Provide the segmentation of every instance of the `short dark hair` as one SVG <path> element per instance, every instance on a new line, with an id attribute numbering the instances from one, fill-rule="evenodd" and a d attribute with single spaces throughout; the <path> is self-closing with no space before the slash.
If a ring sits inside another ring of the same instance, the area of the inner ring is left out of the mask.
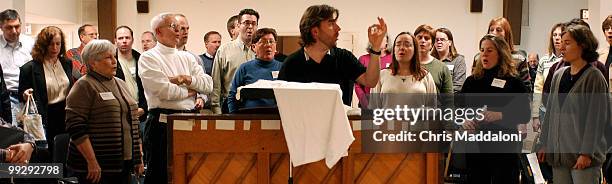
<path id="1" fill-rule="evenodd" d="M 435 37 L 435 29 L 429 25 L 425 24 L 418 26 L 414 32 L 415 37 L 422 32 L 424 32 L 429 35 L 433 40 Z"/>
<path id="2" fill-rule="evenodd" d="M 589 29 L 590 29 L 590 25 L 586 22 L 584 20 L 577 18 L 573 18 L 575 19 L 572 19 L 566 23 L 565 24 L 566 28 L 567 27 L 574 25 L 582 25 L 588 28 Z"/>
<path id="3" fill-rule="evenodd" d="M 117 34 L 116 34 L 119 29 L 124 28 L 128 29 L 130 32 L 130 34 L 133 39 L 134 35 L 133 37 L 133 31 L 130 27 L 123 25 L 120 26 L 115 29 L 114 37 L 117 38 Z"/>
<path id="4" fill-rule="evenodd" d="M 1 12 L 0 13 L 0 24 L 4 24 L 6 20 L 15 20 L 15 19 L 19 20 L 20 23 L 21 21 L 20 17 L 17 11 L 13 9 L 8 9 Z"/>
<path id="5" fill-rule="evenodd" d="M 606 32 L 605 31 L 605 29 L 608 27 L 612 27 L 612 15 L 608 15 L 604 20 L 602 23 L 602 31 Z"/>
<path id="6" fill-rule="evenodd" d="M 220 33 L 216 31 L 211 31 L 207 32 L 204 36 L 204 41 L 205 43 L 209 41 L 208 40 L 210 36 L 215 34 L 220 36 L 221 37 Z"/>
<path id="7" fill-rule="evenodd" d="M 157 39 L 154 33 L 150 31 L 144 31 L 142 34 L 142 35 L 147 34 L 151 34 L 154 41 L 157 41 Z"/>
<path id="8" fill-rule="evenodd" d="M 314 5 L 307 8 L 301 18 L 299 28 L 300 26 L 301 44 L 303 46 L 313 45 L 316 41 L 314 37 L 312 36 L 311 31 L 312 28 L 319 26 L 322 21 L 330 19 L 337 19 L 339 16 L 339 10 L 335 8 L 328 5 L 322 4 L 324 5 Z M 333 17 L 335 13 L 336 17 Z"/>
<path id="9" fill-rule="evenodd" d="M 227 24 L 227 30 L 229 35 L 231 36 L 231 30 L 235 28 L 236 27 L 236 23 L 234 22 L 238 22 L 238 15 L 233 15 L 235 16 L 232 16 L 228 19 Z"/>
<path id="10" fill-rule="evenodd" d="M 258 42 L 261 38 L 268 34 L 272 34 L 275 40 L 277 40 L 277 34 L 275 30 L 276 29 L 270 28 L 262 28 L 257 30 L 254 37 L 251 42 L 254 44 Z"/>
<path id="11" fill-rule="evenodd" d="M 252 9 L 244 9 L 240 11 L 238 15 L 238 21 L 241 22 L 242 20 L 242 15 L 254 15 L 257 19 L 258 22 L 260 17 L 260 16 L 258 12 Z"/>
<path id="12" fill-rule="evenodd" d="M 78 28 L 78 34 L 79 36 L 84 34 L 85 28 L 90 26 L 93 27 L 93 25 L 89 24 L 85 24 L 81 26 Z"/>
<path id="13" fill-rule="evenodd" d="M 595 37 L 591 30 L 587 27 L 583 25 L 569 25 L 562 34 L 562 36 L 569 33 L 570 35 L 582 49 L 582 53 L 581 58 L 590 63 L 598 60 L 599 55 L 597 52 L 598 45 L 598 41 Z"/>

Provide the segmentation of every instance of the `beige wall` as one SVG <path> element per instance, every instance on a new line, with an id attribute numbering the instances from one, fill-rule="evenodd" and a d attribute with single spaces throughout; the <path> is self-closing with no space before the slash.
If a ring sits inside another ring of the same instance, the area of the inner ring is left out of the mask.
<path id="1" fill-rule="evenodd" d="M 601 29 L 601 22 L 602 24 L 604 18 L 611 14 L 612 14 L 612 1 L 610 0 L 588 0 L 589 4 L 590 14 L 590 18 L 589 22 L 592 29 L 595 35 L 598 39 L 599 41 L 599 45 L 600 49 L 603 48 L 607 48 L 608 46 L 607 42 L 605 38 Z"/>
<path id="2" fill-rule="evenodd" d="M 339 24 L 342 28 L 341 32 L 344 36 L 353 35 L 353 46 L 355 55 L 364 54 L 367 41 L 366 28 L 376 21 L 375 16 L 382 16 L 387 20 L 391 38 L 401 31 L 408 31 L 413 32 L 418 25 L 426 23 L 436 27 L 446 27 L 452 30 L 455 37 L 455 43 L 460 53 L 464 54 L 466 58 L 472 58 L 478 49 L 478 40 L 486 31 L 486 27 L 490 19 L 502 15 L 502 0 L 490 0 L 484 1 L 483 13 L 469 13 L 469 0 L 413 0 L 409 1 L 397 0 L 378 1 L 352 0 L 325 1 L 321 0 L 310 1 L 238 0 L 217 1 L 209 0 L 181 0 L 171 1 L 149 0 L 150 13 L 144 14 L 136 14 L 136 0 L 118 0 L 118 10 L 117 21 L 118 25 L 127 25 L 133 28 L 135 33 L 135 49 L 141 50 L 139 34 L 150 29 L 149 21 L 153 16 L 162 12 L 180 12 L 187 16 L 191 24 L 190 37 L 187 48 L 195 53 L 200 54 L 204 51 L 203 36 L 207 31 L 215 30 L 223 34 L 223 42 L 228 42 L 228 35 L 225 28 L 226 21 L 229 16 L 236 14 L 243 8 L 252 8 L 260 12 L 261 18 L 259 27 L 273 27 L 282 35 L 299 35 L 298 25 L 300 16 L 308 6 L 316 4 L 329 4 L 341 10 Z M 548 32 L 553 23 L 565 21 L 579 16 L 579 9 L 588 8 L 591 13 L 590 23 L 602 46 L 605 40 L 600 30 L 601 19 L 612 13 L 612 1 L 608 0 L 529 0 L 529 24 L 522 26 L 522 39 L 519 48 L 542 54 L 546 52 Z M 96 24 L 97 13 L 95 4 L 95 0 L 25 0 L 3 0 L 1 9 L 12 8 L 24 9 L 29 14 L 34 14 L 63 20 L 76 23 L 72 25 L 64 25 L 66 34 L 70 34 L 72 42 L 69 47 L 79 46 L 78 37 L 75 28 L 84 23 Z M 36 33 L 38 26 L 34 25 L 32 33 Z M 472 65 L 468 59 L 467 66 Z M 51 9 L 60 11 L 48 11 Z"/>
<path id="3" fill-rule="evenodd" d="M 259 27 L 273 27 L 282 35 L 299 34 L 299 19 L 306 8 L 311 5 L 324 3 L 334 6 L 340 10 L 339 24 L 342 28 L 341 33 L 350 33 L 354 35 L 355 54 L 360 55 L 364 53 L 367 42 L 366 28 L 376 22 L 376 16 L 383 16 L 389 24 L 390 37 L 394 37 L 398 32 L 405 31 L 413 32 L 418 25 L 426 23 L 435 27 L 444 26 L 452 30 L 455 37 L 455 41 L 458 51 L 470 58 L 476 53 L 479 38 L 486 32 L 486 27 L 490 18 L 502 16 L 502 0 L 490 0 L 484 1 L 483 13 L 469 13 L 469 0 L 413 0 L 409 1 L 399 0 L 380 1 L 348 0 L 326 1 L 284 1 L 262 0 L 255 1 L 247 0 L 229 0 L 221 2 L 217 1 L 205 0 L 149 1 L 150 13 L 146 14 L 136 14 L 136 0 L 120 0 L 118 4 L 118 25 L 130 25 L 137 34 L 150 29 L 149 22 L 154 15 L 168 11 L 184 13 L 190 22 L 190 38 L 187 45 L 188 49 L 200 54 L 204 51 L 203 36 L 207 31 L 216 30 L 222 33 L 223 42 L 227 42 L 228 34 L 225 27 L 227 19 L 244 8 L 252 8 L 258 11 L 261 16 Z M 138 35 L 135 43 L 139 43 Z M 134 47 L 140 49 L 140 45 Z"/>
<path id="4" fill-rule="evenodd" d="M 522 35 L 520 48 L 525 50 L 528 52 L 532 52 L 540 54 L 540 56 L 547 53 L 549 34 L 550 30 L 554 24 L 561 22 L 566 22 L 574 18 L 580 18 L 580 9 L 588 9 L 588 4 L 587 0 L 529 0 L 529 25 L 525 26 L 522 26 Z"/>

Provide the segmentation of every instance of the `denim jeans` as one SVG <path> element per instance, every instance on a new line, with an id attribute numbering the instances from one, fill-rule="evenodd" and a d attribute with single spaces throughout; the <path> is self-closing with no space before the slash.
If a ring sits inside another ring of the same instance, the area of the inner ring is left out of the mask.
<path id="1" fill-rule="evenodd" d="M 17 115 L 21 110 L 21 102 L 20 104 L 18 95 L 10 95 L 11 108 L 12 116 L 12 123 L 14 126 L 18 126 L 18 123 L 16 119 Z"/>

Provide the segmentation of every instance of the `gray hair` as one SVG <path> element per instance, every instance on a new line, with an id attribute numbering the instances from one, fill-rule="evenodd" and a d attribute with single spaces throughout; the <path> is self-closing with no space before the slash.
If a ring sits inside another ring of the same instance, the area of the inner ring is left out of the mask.
<path id="1" fill-rule="evenodd" d="M 21 21 L 20 17 L 17 11 L 13 9 L 7 9 L 1 12 L 0 13 L 0 25 L 4 24 L 7 20 L 19 20 L 20 23 Z"/>
<path id="2" fill-rule="evenodd" d="M 157 38 L 157 33 L 156 29 L 159 28 L 160 24 L 168 17 L 171 16 L 175 16 L 175 14 L 174 13 L 166 12 L 164 13 L 162 13 L 152 18 L 151 23 L 150 21 L 151 26 L 151 30 L 153 30 L 155 38 L 156 36 Z"/>
<path id="3" fill-rule="evenodd" d="M 89 71 L 91 68 L 90 62 L 96 61 L 102 59 L 103 54 L 110 52 L 114 54 L 115 52 L 116 47 L 110 41 L 102 39 L 96 39 L 98 40 L 93 40 L 88 43 L 84 48 L 81 54 L 82 59 L 83 61 L 86 65 Z"/>

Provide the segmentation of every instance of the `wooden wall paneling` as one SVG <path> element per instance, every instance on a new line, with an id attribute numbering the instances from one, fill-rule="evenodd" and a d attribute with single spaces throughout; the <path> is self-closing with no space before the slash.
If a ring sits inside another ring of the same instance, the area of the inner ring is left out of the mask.
<path id="1" fill-rule="evenodd" d="M 99 39 L 103 39 L 112 40 L 114 39 L 114 30 L 117 25 L 117 0 L 97 0 L 98 21 L 98 25 Z"/>
<path id="2" fill-rule="evenodd" d="M 515 45 L 520 45 L 521 35 L 522 20 L 522 16 L 523 0 L 504 0 L 503 3 L 503 17 L 505 17 L 509 22 L 512 28 L 513 39 L 515 39 L 513 41 Z"/>

